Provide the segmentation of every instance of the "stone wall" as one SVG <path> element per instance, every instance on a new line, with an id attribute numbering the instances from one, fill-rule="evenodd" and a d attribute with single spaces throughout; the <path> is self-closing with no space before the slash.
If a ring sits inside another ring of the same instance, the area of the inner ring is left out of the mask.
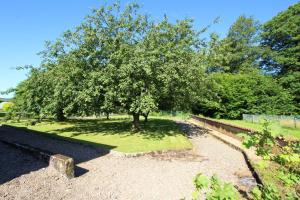
<path id="1" fill-rule="evenodd" d="M 255 132 L 254 130 L 242 127 L 235 126 L 230 124 L 225 124 L 227 123 L 220 122 L 202 117 L 197 116 L 193 115 L 192 118 L 198 121 L 202 122 L 203 126 L 206 127 L 207 127 L 225 134 L 235 138 L 237 139 L 241 139 L 235 135 L 238 133 L 243 133 L 250 134 Z"/>

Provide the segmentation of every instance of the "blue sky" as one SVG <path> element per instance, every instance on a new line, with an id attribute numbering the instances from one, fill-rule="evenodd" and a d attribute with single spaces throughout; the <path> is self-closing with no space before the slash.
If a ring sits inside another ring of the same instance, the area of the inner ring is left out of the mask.
<path id="1" fill-rule="evenodd" d="M 90 12 L 91 8 L 96 8 L 103 4 L 108 4 L 116 1 L 86 0 L 7 0 L 0 1 L 0 92 L 11 87 L 15 87 L 18 83 L 26 78 L 26 72 L 14 70 L 14 67 L 28 64 L 37 65 L 41 62 L 37 53 L 42 50 L 45 40 L 55 40 L 64 30 L 71 29 L 80 23 L 84 17 Z M 218 15 L 221 19 L 219 24 L 213 26 L 209 31 L 214 31 L 224 36 L 230 26 L 238 16 L 244 14 L 253 16 L 262 23 L 270 19 L 279 12 L 285 10 L 291 5 L 297 2 L 297 0 L 214 0 L 207 1 L 200 0 L 137 0 L 142 6 L 142 10 L 151 15 L 156 19 L 160 19 L 165 13 L 172 20 L 188 17 L 195 19 L 194 26 L 198 29 L 211 23 Z M 125 0 L 120 0 L 121 4 L 123 5 L 133 1 Z"/>

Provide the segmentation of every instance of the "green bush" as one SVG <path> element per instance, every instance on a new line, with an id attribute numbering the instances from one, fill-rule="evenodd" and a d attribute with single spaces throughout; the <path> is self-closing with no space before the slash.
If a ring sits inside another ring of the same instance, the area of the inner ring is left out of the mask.
<path id="1" fill-rule="evenodd" d="M 275 139 L 272 135 L 269 129 L 269 121 L 266 120 L 263 125 L 264 128 L 262 132 L 258 132 L 255 134 L 251 135 L 248 139 L 244 140 L 243 144 L 248 148 L 255 146 L 256 148 L 257 155 L 270 158 L 270 154 L 275 143 Z"/>
<path id="2" fill-rule="evenodd" d="M 13 103 L 11 102 L 7 102 L 3 103 L 3 109 L 2 107 L 3 111 L 7 112 L 8 111 L 13 107 Z"/>
<path id="3" fill-rule="evenodd" d="M 206 96 L 194 107 L 194 111 L 212 117 L 221 118 L 240 119 L 244 113 L 255 114 L 293 114 L 295 107 L 292 102 L 292 96 L 286 91 L 271 77 L 265 76 L 255 72 L 246 74 L 214 73 L 210 75 L 211 83 L 209 94 L 212 94 Z"/>
<path id="4" fill-rule="evenodd" d="M 7 113 L 1 112 L 1 109 L 0 111 L 0 118 L 3 117 L 5 117 L 5 114 Z"/>
<path id="5" fill-rule="evenodd" d="M 275 186 L 271 185 L 267 185 L 263 186 L 256 187 L 251 191 L 252 195 L 252 198 L 255 200 L 280 200 L 281 198 L 280 194 L 279 194 L 278 190 Z"/>
<path id="6" fill-rule="evenodd" d="M 205 191 L 205 195 L 207 200 L 234 200 L 241 199 L 237 190 L 231 183 L 227 183 L 223 182 L 215 175 L 209 178 L 203 174 L 199 173 L 200 174 L 197 174 L 193 181 L 196 189 L 193 193 L 193 199 L 198 199 L 199 195 L 201 191 Z"/>

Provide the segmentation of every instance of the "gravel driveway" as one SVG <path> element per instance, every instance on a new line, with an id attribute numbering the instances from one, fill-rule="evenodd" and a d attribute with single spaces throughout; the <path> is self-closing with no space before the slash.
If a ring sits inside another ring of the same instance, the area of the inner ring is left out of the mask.
<path id="1" fill-rule="evenodd" d="M 104 154 L 98 153 L 98 156 L 94 156 L 95 149 L 84 149 L 89 152 L 93 152 L 93 156 L 89 156 L 88 159 L 77 159 L 77 166 L 82 169 L 83 173 L 79 176 L 70 180 L 58 176 L 56 172 L 50 168 L 40 168 L 38 160 L 29 160 L 38 166 L 31 172 L 25 170 L 24 174 L 0 185 L 0 199 L 73 199 L 124 199 L 137 200 L 144 199 L 149 200 L 158 199 L 171 200 L 184 198 L 190 199 L 193 188 L 192 179 L 197 173 L 201 172 L 207 175 L 218 174 L 223 180 L 238 184 L 239 180 L 238 174 L 243 173 L 250 173 L 242 154 L 216 139 L 205 133 L 205 130 L 195 128 L 185 124 L 181 124 L 184 130 L 188 132 L 195 148 L 192 152 L 196 156 L 191 156 L 191 159 L 184 159 L 176 154 L 170 154 L 169 159 L 160 159 L 167 157 L 163 154 L 159 155 L 148 155 L 130 158 L 117 156 L 113 154 Z M 23 157 L 20 153 L 6 146 L 4 155 L 2 153 L 3 146 L 1 149 L 1 156 L 4 156 L 15 154 L 16 157 Z M 13 130 L 2 130 L 2 132 L 0 127 L 0 138 L 7 138 L 5 134 L 9 133 L 16 141 L 19 133 L 15 134 Z M 56 145 L 56 141 L 51 139 L 44 138 L 40 140 L 48 140 L 49 144 L 57 149 L 61 145 Z M 72 154 L 76 156 L 76 149 L 71 147 Z M 63 145 L 74 145 L 73 143 Z M 84 152 L 78 150 L 79 154 Z M 1 161 L 0 166 L 4 165 Z M 89 148 L 85 146 L 81 148 Z M 64 149 L 65 152 L 69 150 Z"/>

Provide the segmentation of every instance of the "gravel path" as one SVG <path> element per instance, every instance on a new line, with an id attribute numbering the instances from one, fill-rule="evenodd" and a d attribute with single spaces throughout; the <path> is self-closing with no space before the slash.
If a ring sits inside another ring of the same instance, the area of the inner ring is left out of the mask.
<path id="1" fill-rule="evenodd" d="M 0 184 L 4 183 L 17 177 L 18 177 L 23 174 L 29 173 L 32 171 L 39 170 L 39 169 L 47 167 L 47 164 L 31 156 L 32 155 L 25 154 L 20 150 L 12 147 L 1 142 L 0 143 Z"/>
<path id="2" fill-rule="evenodd" d="M 102 146 L 106 148 L 91 148 L 90 146 L 84 145 L 74 142 L 67 142 L 64 140 L 57 139 L 45 136 L 42 134 L 30 132 L 26 130 L 19 129 L 7 126 L 0 126 L 0 140 L 2 140 L 10 142 L 14 142 L 27 145 L 41 149 L 57 154 L 61 154 L 69 156 L 73 158 L 76 163 L 84 162 L 98 157 L 105 154 L 109 153 L 109 149 L 113 149 L 113 146 L 104 145 Z"/>
<path id="3" fill-rule="evenodd" d="M 23 143 L 27 142 L 32 144 L 36 142 L 40 145 L 41 140 L 47 140 L 48 145 L 43 148 L 53 146 L 57 151 L 61 152 L 61 148 L 66 148 L 70 146 L 71 150 L 62 150 L 68 155 L 75 155 L 83 153 L 85 151 L 93 155 L 81 159 L 77 159 L 77 166 L 87 172 L 75 178 L 70 180 L 57 176 L 56 172 L 50 168 L 42 168 L 28 174 L 24 174 L 10 181 L 3 183 L 0 187 L 0 199 L 81 199 L 144 199 L 148 200 L 158 199 L 171 200 L 184 198 L 190 199 L 193 188 L 192 179 L 197 173 L 201 172 L 207 175 L 211 175 L 216 174 L 226 181 L 238 184 L 239 180 L 238 174 L 245 173 L 250 173 L 244 159 L 242 154 L 207 134 L 205 134 L 205 130 L 195 128 L 185 124 L 181 124 L 184 130 L 188 132 L 195 147 L 194 154 L 195 159 L 177 159 L 176 155 L 170 159 L 162 159 L 163 155 L 148 155 L 129 158 L 116 156 L 112 154 L 97 154 L 98 150 L 77 144 L 42 138 L 36 138 L 31 142 L 22 140 Z M 25 133 L 13 133 L 18 131 L 11 129 L 9 130 L 0 128 L 0 138 L 10 138 L 6 135 L 9 134 L 16 140 L 27 137 L 38 137 L 31 134 L 24 136 Z M 5 150 L 15 152 L 10 147 Z M 73 145 L 80 149 L 78 151 Z M 21 157 L 17 152 L 16 156 Z M 4 158 L 7 154 L 8 153 L 4 153 Z M 31 162 L 38 163 L 36 160 Z"/>

